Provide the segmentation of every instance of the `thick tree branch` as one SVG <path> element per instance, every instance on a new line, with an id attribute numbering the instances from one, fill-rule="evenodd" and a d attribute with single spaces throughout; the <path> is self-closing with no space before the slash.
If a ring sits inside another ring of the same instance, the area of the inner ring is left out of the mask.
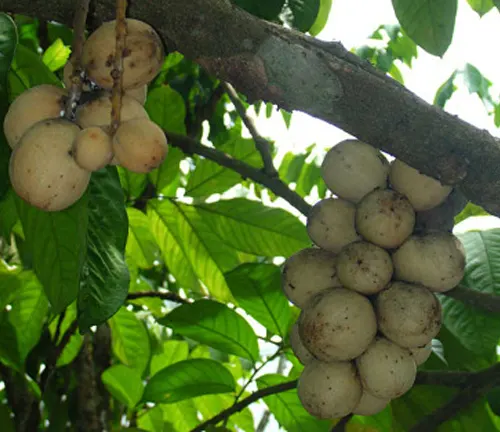
<path id="1" fill-rule="evenodd" d="M 459 285 L 455 288 L 442 294 L 476 308 L 492 313 L 500 314 L 500 296 L 492 294 L 481 292 Z"/>
<path id="2" fill-rule="evenodd" d="M 252 101 L 261 100 L 272 102 L 290 111 L 299 110 L 324 120 L 365 141 L 390 153 L 420 170 L 448 184 L 460 183 L 464 194 L 471 200 L 495 215 L 500 215 L 500 146 L 497 140 L 489 134 L 427 103 L 346 50 L 339 43 L 325 43 L 253 17 L 225 0 L 165 0 L 156 2 L 133 2 L 128 11 L 130 17 L 146 21 L 158 30 L 170 50 L 177 50 L 202 65 L 205 69 L 219 78 L 229 82 Z M 0 0 L 0 10 L 36 16 L 40 19 L 55 20 L 70 25 L 74 0 Z M 102 0 L 96 3 L 90 20 L 94 26 L 104 20 L 113 19 L 115 2 L 111 0 Z"/>
<path id="3" fill-rule="evenodd" d="M 215 162 L 220 165 L 238 172 L 244 178 L 249 178 L 258 183 L 266 187 L 278 196 L 284 199 L 306 216 L 307 216 L 311 207 L 302 197 L 290 189 L 283 181 L 278 178 L 269 176 L 262 171 L 251 166 L 224 153 L 219 150 L 205 146 L 190 138 L 185 136 L 167 132 L 166 134 L 170 145 L 180 148 L 185 154 L 197 154 Z"/>
<path id="4" fill-rule="evenodd" d="M 236 91 L 230 83 L 224 83 L 223 85 L 230 99 L 243 122 L 249 131 L 261 156 L 264 167 L 264 172 L 271 177 L 277 177 L 278 174 L 274 166 L 271 150 L 271 145 L 269 141 L 260 135 L 252 118 L 248 114 L 245 107 L 239 97 Z"/>

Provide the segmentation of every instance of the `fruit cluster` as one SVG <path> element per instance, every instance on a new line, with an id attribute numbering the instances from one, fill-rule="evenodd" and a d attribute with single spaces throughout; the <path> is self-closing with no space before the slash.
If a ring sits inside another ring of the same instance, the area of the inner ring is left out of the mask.
<path id="1" fill-rule="evenodd" d="M 346 140 L 333 147 L 327 154 L 322 165 L 322 176 L 327 186 L 336 197 L 324 199 L 314 205 L 308 217 L 307 232 L 315 246 L 298 252 L 285 261 L 282 276 L 282 287 L 289 300 L 303 310 L 292 328 L 290 342 L 295 355 L 305 366 L 298 383 L 298 394 L 302 404 L 310 414 L 323 419 L 331 419 L 351 414 L 372 415 L 384 409 L 391 400 L 401 396 L 413 386 L 418 366 L 430 357 L 432 339 L 439 333 L 442 320 L 441 304 L 433 292 L 444 292 L 455 287 L 464 276 L 465 254 L 460 241 L 449 232 L 435 230 L 415 231 L 415 221 L 419 212 L 429 211 L 445 201 L 453 189 L 421 173 L 399 160 L 389 163 L 383 154 L 371 146 L 358 140 Z"/>
<path id="2" fill-rule="evenodd" d="M 8 143 L 13 150 L 10 161 L 9 172 L 13 188 L 18 195 L 32 205 L 47 211 L 59 211 L 71 206 L 83 195 L 89 183 L 91 172 L 101 169 L 110 164 L 118 164 L 134 172 L 145 173 L 159 166 L 166 156 L 168 147 L 165 135 L 159 126 L 150 120 L 144 106 L 148 84 L 160 71 L 164 58 L 164 51 L 160 38 L 151 26 L 138 20 L 127 19 L 127 32 L 123 58 L 122 87 L 123 91 L 119 126 L 112 131 L 112 103 L 111 98 L 116 40 L 115 33 L 116 21 L 106 22 L 93 32 L 83 46 L 82 61 L 84 94 L 68 115 L 66 108 L 72 83 L 74 65 L 71 58 L 64 69 L 64 88 L 51 85 L 39 85 L 24 92 L 13 101 L 4 120 L 4 130 Z"/>

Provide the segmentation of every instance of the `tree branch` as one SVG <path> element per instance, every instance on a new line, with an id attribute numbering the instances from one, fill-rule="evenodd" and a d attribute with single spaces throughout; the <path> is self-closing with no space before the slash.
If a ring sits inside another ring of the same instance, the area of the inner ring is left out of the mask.
<path id="1" fill-rule="evenodd" d="M 311 207 L 300 195 L 293 191 L 280 179 L 270 177 L 262 171 L 255 168 L 216 149 L 208 147 L 188 137 L 173 133 L 167 132 L 166 134 L 170 145 L 180 148 L 185 154 L 197 154 L 215 162 L 222 166 L 233 170 L 240 174 L 243 178 L 249 178 L 258 183 L 266 187 L 276 195 L 281 197 L 307 217 Z"/>
<path id="2" fill-rule="evenodd" d="M 470 289 L 461 285 L 460 285 L 455 288 L 442 294 L 446 296 L 462 302 L 476 308 L 492 313 L 500 314 L 500 296 L 499 296 Z"/>
<path id="3" fill-rule="evenodd" d="M 243 122 L 249 131 L 261 156 L 264 167 L 264 172 L 270 177 L 277 177 L 278 174 L 274 166 L 271 150 L 271 145 L 269 141 L 260 135 L 252 118 L 248 114 L 245 107 L 239 97 L 236 91 L 230 83 L 223 83 L 223 86 L 236 109 Z"/>
<path id="4" fill-rule="evenodd" d="M 181 297 L 178 294 L 171 292 L 145 291 L 146 292 L 135 292 L 127 294 L 127 300 L 134 300 L 142 298 L 157 298 L 183 304 L 190 303 L 190 301 Z"/>

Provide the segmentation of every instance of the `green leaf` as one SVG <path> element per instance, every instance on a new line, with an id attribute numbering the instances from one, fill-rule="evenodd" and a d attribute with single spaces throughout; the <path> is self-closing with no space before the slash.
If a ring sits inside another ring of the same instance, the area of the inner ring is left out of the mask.
<path id="1" fill-rule="evenodd" d="M 122 167 L 118 166 L 117 167 L 121 185 L 125 192 L 128 200 L 134 200 L 141 196 L 146 187 L 148 182 L 148 178 L 147 174 L 139 173 L 134 173 Z"/>
<path id="2" fill-rule="evenodd" d="M 89 209 L 89 222 L 87 258 L 84 269 L 84 275 L 78 296 L 78 320 L 81 331 L 87 331 L 91 326 L 100 324 L 110 318 L 125 302 L 130 281 L 129 273 L 125 261 L 124 254 L 128 232 L 128 223 L 124 200 L 124 194 L 120 184 L 117 172 L 114 167 L 110 167 L 93 173 L 89 188 L 90 192 Z"/>
<path id="3" fill-rule="evenodd" d="M 281 286 L 281 271 L 279 267 L 269 264 L 243 264 L 225 276 L 231 290 L 239 305 L 251 316 L 264 326 L 271 332 L 280 336 L 283 340 L 287 334 L 290 318 L 290 312 L 288 301 L 284 295 Z"/>
<path id="4" fill-rule="evenodd" d="M 224 167 L 216 163 L 206 159 L 202 159 L 196 164 L 196 168 L 190 176 L 186 188 L 186 194 L 193 197 L 202 197 L 224 192 L 241 181 L 241 176 L 233 170 Z M 233 157 L 254 167 L 258 168 L 262 168 L 262 161 L 253 141 L 238 136 L 220 146 L 219 150 Z"/>
<path id="5" fill-rule="evenodd" d="M 467 0 L 468 3 L 473 10 L 478 13 L 480 17 L 481 17 L 488 12 L 494 7 L 493 1 L 491 0 Z"/>
<path id="6" fill-rule="evenodd" d="M 4 239 L 9 239 L 13 231 L 16 224 L 20 224 L 19 216 L 17 214 L 15 193 L 13 189 L 9 189 L 3 198 L 0 202 L 0 234 Z"/>
<path id="7" fill-rule="evenodd" d="M 293 15 L 292 23 L 295 28 L 302 32 L 305 32 L 309 30 L 315 22 L 318 16 L 320 9 L 320 0 L 288 0 L 288 5 Z"/>
<path id="8" fill-rule="evenodd" d="M 193 303 L 180 306 L 158 321 L 163 325 L 170 327 L 176 332 L 192 339 L 200 343 L 208 345 L 221 351 L 249 359 L 255 362 L 259 358 L 259 353 L 256 336 L 252 328 L 244 318 L 225 305 L 211 300 L 199 300 Z"/>
<path id="9" fill-rule="evenodd" d="M 178 148 L 170 147 L 165 161 L 156 169 L 149 173 L 149 177 L 155 188 L 157 194 L 167 196 L 175 196 L 180 182 L 180 162 L 184 159 L 185 155 Z"/>
<path id="10" fill-rule="evenodd" d="M 49 69 L 52 72 L 56 71 L 65 66 L 68 60 L 71 53 L 71 48 L 65 45 L 61 39 L 56 39 L 47 49 L 42 56 L 42 60 Z"/>
<path id="11" fill-rule="evenodd" d="M 43 287 L 55 314 L 59 313 L 76 299 L 85 258 L 88 220 L 88 194 L 85 194 L 79 201 L 67 209 L 57 212 L 46 212 L 30 205 L 16 195 L 16 206 L 23 228 L 27 247 L 32 256 L 33 268 Z"/>
<path id="12" fill-rule="evenodd" d="M 189 432 L 197 426 L 199 422 L 197 417 L 198 413 L 193 401 L 194 400 L 186 400 L 175 403 L 159 405 L 163 412 L 164 417 L 171 427 L 168 431 L 177 432 Z M 161 432 L 166 432 L 162 430 Z"/>
<path id="13" fill-rule="evenodd" d="M 153 376 L 147 384 L 144 392 L 143 401 L 162 403 L 172 403 L 202 395 L 233 392 L 236 386 L 235 382 L 230 372 L 217 361 L 206 359 L 191 359 L 175 363 L 162 370 Z"/>
<path id="14" fill-rule="evenodd" d="M 164 415 L 162 406 L 158 405 L 152 408 L 148 408 L 138 414 L 137 419 L 137 425 L 142 429 L 137 429 L 132 432 L 175 432 L 169 430 L 166 425 L 164 419 Z"/>
<path id="15" fill-rule="evenodd" d="M 10 100 L 14 100 L 17 96 L 27 89 L 42 84 L 49 84 L 62 87 L 62 83 L 54 73 L 50 71 L 48 67 L 43 62 L 41 57 L 29 49 L 22 45 L 18 44 L 9 76 Z"/>
<path id="16" fill-rule="evenodd" d="M 440 296 L 443 307 L 443 314 L 444 322 L 453 335 L 468 349 L 479 354 L 486 355 L 495 351 L 500 337 L 500 316 L 485 312 L 448 297 Z M 500 229 L 494 229 L 485 231 L 467 232 L 458 236 L 463 243 L 466 253 L 466 263 L 465 274 L 462 285 L 470 289 L 495 295 L 500 295 Z"/>
<path id="17" fill-rule="evenodd" d="M 318 420 L 310 415 L 303 407 L 298 397 L 296 388 L 288 391 L 278 393 L 268 396 L 263 399 L 271 412 L 282 427 L 288 432 L 300 432 L 311 431 L 318 432 L 329 431 L 331 428 L 331 422 Z M 259 390 L 271 386 L 281 384 L 290 380 L 289 378 L 276 374 L 268 374 L 257 379 L 257 385 Z"/>
<path id="18" fill-rule="evenodd" d="M 155 260 L 157 260 L 159 256 L 159 250 L 154 237 L 151 231 L 149 221 L 146 215 L 140 211 L 134 208 L 127 208 L 127 212 L 129 223 L 129 230 L 128 239 L 126 247 L 126 255 L 132 259 L 138 267 L 146 269 L 153 267 Z"/>
<path id="19" fill-rule="evenodd" d="M 439 1 L 417 0 L 392 0 L 393 7 L 399 22 L 409 37 L 413 39 L 418 45 L 431 54 L 441 57 L 445 53 L 449 46 L 453 36 L 457 6 L 457 0 L 443 0 Z"/>
<path id="20" fill-rule="evenodd" d="M 315 20 L 312 26 L 310 27 L 309 32 L 312 36 L 317 36 L 324 28 L 328 20 L 330 13 L 332 5 L 332 0 L 320 0 L 320 4 L 318 12 Z"/>
<path id="21" fill-rule="evenodd" d="M 112 338 L 112 346 L 113 352 L 122 363 L 127 366 L 136 370 L 141 377 L 149 363 L 151 351 L 149 335 L 143 322 L 137 318 L 134 313 L 122 307 L 109 321 Z"/>
<path id="22" fill-rule="evenodd" d="M 292 183 L 297 181 L 299 177 L 306 160 L 307 155 L 296 155 L 291 152 L 285 154 L 278 171 L 280 176 L 287 184 Z"/>
<path id="23" fill-rule="evenodd" d="M 470 94 L 476 93 L 484 103 L 492 103 L 492 98 L 489 92 L 489 88 L 493 85 L 490 81 L 484 77 L 478 69 L 472 65 L 467 63 L 463 71 L 462 71 L 466 85 L 467 85 Z"/>
<path id="24" fill-rule="evenodd" d="M 124 365 L 114 365 L 104 371 L 101 376 L 102 381 L 106 388 L 112 396 L 122 403 L 126 405 L 129 409 L 133 409 L 137 405 L 141 399 L 143 394 L 144 388 L 140 374 L 135 370 Z"/>
<path id="25" fill-rule="evenodd" d="M 184 341 L 172 340 L 168 340 L 162 343 L 162 351 L 153 355 L 150 366 L 150 372 L 151 376 L 155 375 L 158 371 L 177 362 L 187 359 L 189 354 L 189 347 L 188 342 Z"/>
<path id="26" fill-rule="evenodd" d="M 454 83 L 456 75 L 456 70 L 438 89 L 434 98 L 433 104 L 442 108 L 444 108 L 445 105 L 449 100 L 457 88 Z"/>
<path id="27" fill-rule="evenodd" d="M 455 225 L 470 217 L 479 216 L 487 216 L 490 214 L 487 212 L 481 207 L 472 203 L 473 202 L 469 202 L 466 206 L 454 219 Z"/>
<path id="28" fill-rule="evenodd" d="M 237 198 L 208 204 L 201 204 L 196 207 L 204 219 L 221 241 L 241 251 L 255 255 L 272 257 L 277 256 L 289 256 L 301 249 L 310 245 L 305 226 L 293 215 L 282 209 L 266 207 L 262 203 L 241 198 Z"/>
<path id="29" fill-rule="evenodd" d="M 320 182 L 324 182 L 321 173 L 321 168 L 313 162 L 305 165 L 301 171 L 297 183 L 295 191 L 302 196 L 307 196 L 311 192 L 312 188 Z"/>
<path id="30" fill-rule="evenodd" d="M 230 301 L 232 297 L 224 278 L 223 272 L 215 260 L 210 246 L 189 217 L 189 206 L 179 204 L 169 200 L 150 200 L 148 204 L 148 216 L 150 220 L 152 231 L 161 249 L 165 263 L 180 285 L 185 289 L 203 292 L 200 281 L 205 285 L 213 296 L 222 301 Z"/>
<path id="31" fill-rule="evenodd" d="M 61 354 L 58 358 L 56 363 L 57 367 L 61 367 L 70 363 L 75 359 L 79 352 L 83 343 L 83 336 L 78 332 L 74 332 Z M 76 319 L 77 315 L 76 304 L 74 301 L 65 311 L 63 320 L 60 326 L 60 332 L 57 344 L 59 344 L 67 331 Z M 49 326 L 50 333 L 54 338 L 59 319 L 53 319 Z"/>
<path id="32" fill-rule="evenodd" d="M 273 20 L 277 18 L 281 11 L 285 3 L 285 0 L 268 0 L 264 1 L 258 0 L 232 0 L 235 4 L 244 9 L 250 13 L 262 18 L 269 20 Z"/>

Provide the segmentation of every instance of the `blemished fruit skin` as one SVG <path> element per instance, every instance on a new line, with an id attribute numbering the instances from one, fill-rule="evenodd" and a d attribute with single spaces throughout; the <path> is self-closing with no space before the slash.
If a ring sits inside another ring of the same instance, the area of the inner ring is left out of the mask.
<path id="1" fill-rule="evenodd" d="M 32 205 L 46 211 L 60 211 L 72 205 L 82 196 L 88 185 L 90 178 L 90 173 L 77 165 L 71 154 L 72 145 L 80 130 L 77 126 L 65 119 L 54 119 L 52 120 L 44 120 L 33 125 L 23 136 L 11 155 L 9 170 L 10 177 L 13 188 L 20 197 Z"/>
<path id="2" fill-rule="evenodd" d="M 302 311 L 298 321 L 300 338 L 307 350 L 320 360 L 325 362 L 351 360 L 360 355 L 372 343 L 377 331 L 377 326 L 375 312 L 370 302 L 365 296 L 345 288 L 336 288 L 324 291 L 313 297 Z"/>
<path id="3" fill-rule="evenodd" d="M 309 363 L 315 358 L 307 349 L 302 342 L 299 334 L 298 321 L 292 327 L 290 333 L 290 344 L 293 352 L 297 358 L 303 365 L 307 365 Z"/>
<path id="4" fill-rule="evenodd" d="M 413 235 L 392 255 L 396 279 L 422 284 L 434 292 L 446 292 L 456 287 L 463 278 L 465 267 L 465 252 L 460 240 L 451 233 L 439 232 L 434 232 L 421 235 Z"/>
<path id="5" fill-rule="evenodd" d="M 439 205 L 445 200 L 452 190 L 452 186 L 443 185 L 437 180 L 420 173 L 419 171 L 399 160 L 394 160 L 391 165 L 389 177 L 391 187 L 406 196 L 416 211 L 424 211 L 429 210 Z"/>
<path id="6" fill-rule="evenodd" d="M 387 179 L 389 171 L 389 163 L 382 153 L 373 147 L 361 141 L 349 139 L 341 142 L 336 145 L 329 150 L 324 159 L 321 168 L 322 176 L 327 187 L 337 196 L 353 203 L 357 203 L 368 193 L 377 188 L 385 188 L 387 185 Z"/>
<path id="7" fill-rule="evenodd" d="M 337 253 L 346 245 L 360 239 L 355 227 L 355 218 L 356 208 L 352 203 L 338 198 L 328 198 L 317 202 L 311 209 L 307 221 L 307 231 L 312 242 L 321 248 L 332 252 Z"/>
<path id="8" fill-rule="evenodd" d="M 350 414 L 360 400 L 362 392 L 361 384 L 357 376 L 355 367 L 352 362 L 338 362 L 324 363 L 314 359 L 313 361 L 306 365 L 298 381 L 297 391 L 300 400 L 305 409 L 312 415 L 321 419 L 332 419 L 344 416 Z"/>
<path id="9" fill-rule="evenodd" d="M 73 147 L 73 156 L 77 164 L 82 168 L 88 171 L 96 171 L 105 167 L 110 162 L 113 157 L 112 144 L 112 139 L 102 128 L 95 126 L 80 131 L 75 140 Z"/>
<path id="10" fill-rule="evenodd" d="M 83 129 L 84 129 L 94 126 L 98 126 L 109 132 L 110 128 L 112 107 L 111 98 L 108 94 L 86 103 L 78 108 L 76 112 L 76 123 Z M 120 114 L 120 121 L 123 122 L 138 118 L 144 118 L 149 119 L 148 114 L 142 105 L 135 99 L 129 96 L 123 96 Z"/>
<path id="11" fill-rule="evenodd" d="M 409 348 L 410 353 L 412 356 L 417 366 L 421 365 L 422 364 L 429 358 L 432 353 L 432 341 L 431 341 L 422 347 L 413 348 Z"/>
<path id="12" fill-rule="evenodd" d="M 130 89 L 137 88 L 149 83 L 160 71 L 164 57 L 163 45 L 156 31 L 147 23 L 133 19 L 127 19 L 127 33 L 123 55 L 123 70 L 122 83 L 124 89 Z M 113 80 L 111 73 L 114 67 L 115 46 L 116 42 L 115 35 L 116 21 L 110 21 L 103 24 L 91 34 L 84 45 L 82 59 L 82 63 L 89 78 L 101 87 L 107 89 L 111 89 L 113 85 Z"/>
<path id="13" fill-rule="evenodd" d="M 380 291 L 390 282 L 393 272 L 393 268 L 391 256 L 383 249 L 371 243 L 360 241 L 349 244 L 342 249 L 337 257 L 337 275 L 340 282 L 345 287 L 366 295 L 374 294 Z"/>
<path id="14" fill-rule="evenodd" d="M 430 342 L 439 332 L 442 322 L 442 311 L 440 302 L 433 293 L 423 286 L 404 282 L 393 282 L 384 290 L 378 294 L 375 300 L 375 308 L 379 330 L 389 339 L 402 347 L 411 348 L 420 347 Z"/>
<path id="15" fill-rule="evenodd" d="M 288 258 L 283 265 L 281 284 L 286 297 L 299 308 L 303 308 L 314 295 L 323 290 L 341 286 L 336 273 L 336 255 L 323 249 L 315 248 L 307 248 L 301 250 Z"/>
<path id="16" fill-rule="evenodd" d="M 365 196 L 357 206 L 355 218 L 356 229 L 366 240 L 383 248 L 389 249 L 398 247 L 411 235 L 415 224 L 415 212 L 408 199 L 399 193 L 388 189 L 380 189 L 372 192 Z"/>
<path id="17" fill-rule="evenodd" d="M 363 389 L 362 395 L 360 400 L 356 407 L 353 409 L 352 413 L 356 415 L 369 416 L 374 415 L 382 411 L 389 403 L 391 399 L 385 398 L 379 398 L 371 394 L 365 389 Z"/>
<path id="18" fill-rule="evenodd" d="M 356 364 L 363 387 L 373 395 L 380 398 L 394 399 L 401 396 L 411 389 L 415 381 L 416 375 L 416 365 L 408 349 L 403 348 L 383 337 L 377 337 L 362 355 L 356 359 Z"/>
<path id="19" fill-rule="evenodd" d="M 36 123 L 42 120 L 60 118 L 64 110 L 64 105 L 67 92 L 65 89 L 51 85 L 44 84 L 29 89 L 20 94 L 11 104 L 4 120 L 4 132 L 9 145 L 13 149 L 27 130 Z"/>
<path id="20" fill-rule="evenodd" d="M 113 137 L 113 152 L 120 165 L 134 172 L 141 173 L 146 173 L 158 167 L 166 157 L 168 150 L 167 140 L 163 131 L 157 124 L 148 119 L 141 118 L 131 120 L 120 124 Z"/>

